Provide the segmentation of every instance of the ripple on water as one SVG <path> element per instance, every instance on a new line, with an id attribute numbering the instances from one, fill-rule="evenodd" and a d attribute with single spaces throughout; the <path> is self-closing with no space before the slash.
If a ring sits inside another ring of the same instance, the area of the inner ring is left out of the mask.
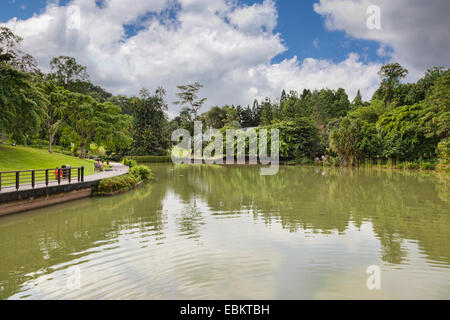
<path id="1" fill-rule="evenodd" d="M 278 176 L 261 178 L 253 168 L 189 167 L 179 168 L 160 166 L 153 170 L 159 178 L 155 183 L 119 197 L 72 203 L 73 207 L 54 207 L 28 215 L 0 220 L 0 254 L 3 258 L 0 268 L 0 298 L 91 299 L 215 299 L 382 298 L 448 298 L 449 251 L 448 246 L 449 223 L 448 204 L 442 196 L 442 186 L 436 180 L 411 176 L 372 174 L 368 171 L 328 170 L 324 177 L 307 168 L 281 168 Z M 377 295 L 366 291 L 367 267 L 373 265 L 381 266 L 384 290 Z M 81 277 L 80 288 L 75 290 L 66 287 L 73 267 L 79 268 Z"/>

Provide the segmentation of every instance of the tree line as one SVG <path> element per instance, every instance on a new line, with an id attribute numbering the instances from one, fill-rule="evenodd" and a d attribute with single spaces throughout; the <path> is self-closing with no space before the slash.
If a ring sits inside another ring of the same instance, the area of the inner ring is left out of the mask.
<path id="1" fill-rule="evenodd" d="M 401 83 L 409 72 L 398 63 L 383 65 L 379 72 L 380 85 L 369 101 L 364 101 L 359 90 L 355 98 L 351 102 L 343 87 L 336 90 L 329 89 L 294 91 L 282 91 L 280 98 L 275 101 L 267 98 L 262 101 L 254 100 L 253 104 L 246 107 L 230 105 L 216 106 L 196 117 L 210 128 L 223 129 L 256 127 L 269 129 L 280 128 L 280 151 L 283 158 L 293 160 L 309 160 L 325 155 L 334 159 L 340 164 L 353 165 L 369 160 L 422 161 L 435 161 L 439 159 L 448 164 L 450 143 L 448 137 L 450 122 L 450 71 L 441 67 L 435 67 L 427 71 L 424 76 L 415 83 Z M 171 123 L 172 128 L 184 128 L 193 131 L 193 114 L 184 109 Z"/>
<path id="2" fill-rule="evenodd" d="M 274 101 L 269 98 L 258 100 L 247 106 L 233 105 L 213 106 L 207 112 L 199 113 L 208 99 L 198 96 L 202 86 L 199 82 L 178 86 L 177 99 L 174 103 L 182 107 L 180 113 L 170 121 L 167 114 L 166 91 L 161 86 L 153 92 L 143 88 L 137 96 L 113 95 L 90 81 L 87 68 L 78 63 L 75 58 L 66 56 L 55 57 L 50 62 L 50 71 L 47 75 L 40 71 L 34 58 L 21 49 L 22 39 L 5 27 L 0 27 L 0 127 L 3 143 L 9 140 L 19 144 L 34 144 L 38 141 L 47 141 L 49 153 L 55 145 L 70 149 L 80 157 L 87 157 L 92 144 L 104 147 L 109 155 L 120 157 L 126 155 L 166 155 L 171 147 L 170 137 L 173 130 L 181 128 L 189 130 L 193 134 L 195 120 L 202 121 L 205 128 L 229 129 L 256 127 L 261 128 L 280 128 L 282 157 L 289 159 L 311 159 L 325 155 L 334 158 L 341 164 L 356 164 L 364 160 L 393 159 L 401 161 L 438 160 L 448 161 L 449 143 L 448 135 L 450 119 L 450 70 L 440 67 L 431 68 L 416 83 L 402 83 L 408 71 L 396 62 L 382 67 L 379 73 L 380 85 L 369 101 L 364 101 L 360 91 L 351 102 L 344 88 L 282 92 L 279 98 Z"/>
<path id="3" fill-rule="evenodd" d="M 50 73 L 46 74 L 42 73 L 33 57 L 22 50 L 21 45 L 23 39 L 5 27 L 0 27 L 0 118 L 1 142 L 5 144 L 8 140 L 15 144 L 34 145 L 48 142 L 48 150 L 51 154 L 55 145 L 61 146 L 82 158 L 87 157 L 92 144 L 104 147 L 109 154 L 114 154 L 118 157 L 131 153 L 164 153 L 169 146 L 168 133 L 168 122 L 166 112 L 167 106 L 164 101 L 165 91 L 160 88 L 153 94 L 144 88 L 138 97 L 114 96 L 99 86 L 94 85 L 89 79 L 87 68 L 78 63 L 75 58 L 67 56 L 54 57 L 50 62 Z"/>

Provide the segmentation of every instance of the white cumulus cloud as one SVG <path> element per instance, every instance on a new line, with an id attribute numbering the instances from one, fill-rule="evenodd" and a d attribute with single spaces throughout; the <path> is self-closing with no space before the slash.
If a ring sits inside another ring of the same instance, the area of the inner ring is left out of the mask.
<path id="1" fill-rule="evenodd" d="M 417 0 L 321 0 L 314 5 L 314 10 L 325 17 L 325 22 L 328 29 L 333 30 L 342 30 L 356 38 L 370 40 L 376 40 L 382 44 L 377 53 L 381 56 L 390 55 L 392 60 L 400 63 L 409 69 L 411 74 L 410 80 L 415 80 L 429 68 L 436 66 L 448 67 L 450 60 L 450 30 L 449 26 L 450 16 L 450 0 L 433 0 L 429 1 Z M 367 12 L 367 8 L 372 5 L 378 6 L 380 10 L 381 29 L 368 29 L 367 20 L 370 16 Z M 386 49 L 392 47 L 392 51 Z"/>

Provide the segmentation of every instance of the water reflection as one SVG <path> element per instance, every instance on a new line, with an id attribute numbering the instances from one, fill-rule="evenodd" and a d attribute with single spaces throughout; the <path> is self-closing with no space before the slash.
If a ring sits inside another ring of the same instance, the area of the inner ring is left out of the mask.
<path id="1" fill-rule="evenodd" d="M 449 271 L 449 200 L 448 180 L 433 175 L 362 169 L 322 169 L 303 167 L 282 167 L 276 176 L 261 176 L 259 168 L 244 166 L 186 166 L 153 165 L 156 182 L 115 198 L 89 199 L 0 219 L 0 298 L 142 298 L 146 299 L 167 298 L 330 298 L 381 297 L 403 298 L 408 290 L 396 291 L 394 287 L 411 285 L 408 277 L 414 277 L 423 287 L 409 289 L 413 297 L 431 297 L 444 298 Z M 365 268 L 372 264 L 384 265 L 384 273 L 390 282 L 382 293 L 368 293 L 365 287 Z M 73 291 L 65 289 L 68 268 L 74 265 L 82 267 L 82 289 Z"/>

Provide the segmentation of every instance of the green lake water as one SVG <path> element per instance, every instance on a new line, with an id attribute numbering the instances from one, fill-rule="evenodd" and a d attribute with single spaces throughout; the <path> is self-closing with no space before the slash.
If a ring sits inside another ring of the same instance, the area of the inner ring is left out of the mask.
<path id="1" fill-rule="evenodd" d="M 155 181 L 131 192 L 110 198 L 91 198 L 15 215 L 0 217 L 0 299 L 417 299 L 449 299 L 450 253 L 450 191 L 448 179 L 431 174 L 367 169 L 326 169 L 310 167 L 282 167 L 276 176 L 260 176 L 260 168 L 251 166 L 192 166 L 152 165 Z M 379 266 L 381 290 L 369 290 L 367 284 L 369 266 Z"/>

